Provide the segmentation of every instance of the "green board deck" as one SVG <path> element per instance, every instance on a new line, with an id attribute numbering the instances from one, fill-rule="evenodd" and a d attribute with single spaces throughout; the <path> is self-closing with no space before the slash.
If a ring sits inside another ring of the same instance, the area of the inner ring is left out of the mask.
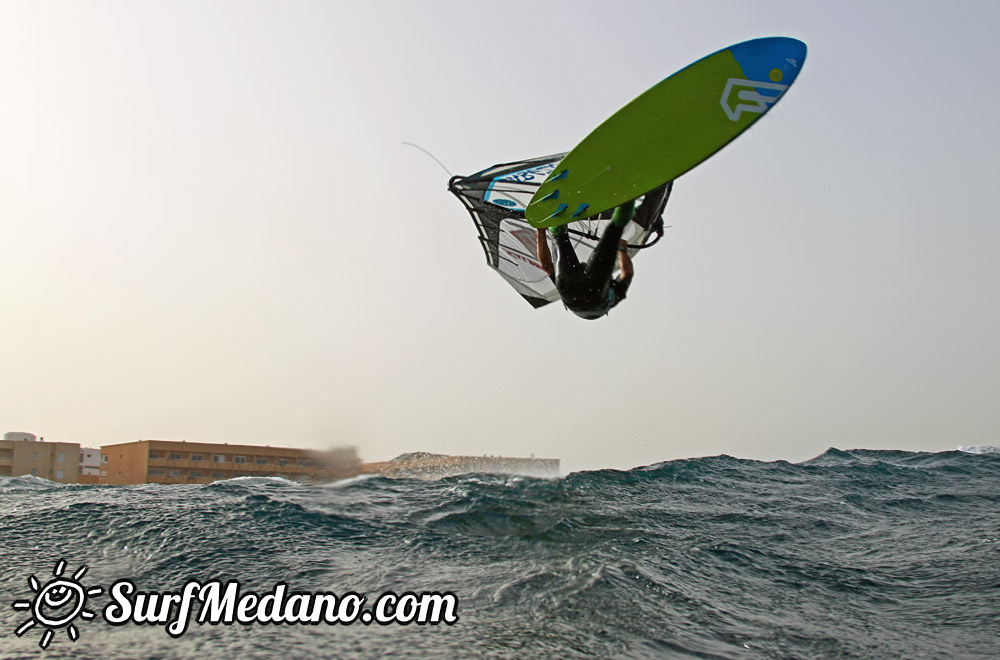
<path id="1" fill-rule="evenodd" d="M 680 176 L 710 157 L 760 119 L 781 97 L 798 75 L 806 56 L 806 44 L 788 37 L 769 37 L 739 43 L 705 57 L 658 83 L 615 113 L 575 147 L 537 190 L 526 208 L 526 217 L 533 227 L 555 227 L 601 213 L 640 196 Z"/>

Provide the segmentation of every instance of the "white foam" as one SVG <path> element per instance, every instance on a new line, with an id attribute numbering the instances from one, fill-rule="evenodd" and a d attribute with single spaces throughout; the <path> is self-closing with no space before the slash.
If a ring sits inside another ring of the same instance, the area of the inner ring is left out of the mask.
<path id="1" fill-rule="evenodd" d="M 975 454 L 1000 454 L 1000 447 L 992 445 L 981 445 L 977 446 L 959 446 L 958 450 L 963 452 Z"/>

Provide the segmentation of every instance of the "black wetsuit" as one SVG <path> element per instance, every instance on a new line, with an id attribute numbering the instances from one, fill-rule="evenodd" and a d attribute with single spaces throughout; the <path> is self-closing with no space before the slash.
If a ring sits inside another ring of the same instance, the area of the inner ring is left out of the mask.
<path id="1" fill-rule="evenodd" d="M 558 255 L 556 286 L 566 307 L 582 318 L 595 319 L 605 315 L 625 297 L 631 278 L 611 280 L 624 227 L 614 224 L 609 224 L 586 264 L 581 264 L 566 230 L 556 235 Z"/>

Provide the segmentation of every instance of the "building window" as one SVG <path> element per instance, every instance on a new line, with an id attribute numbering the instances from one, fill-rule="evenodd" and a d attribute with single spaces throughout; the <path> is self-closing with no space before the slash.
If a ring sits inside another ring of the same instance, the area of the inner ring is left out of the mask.
<path id="1" fill-rule="evenodd" d="M 65 453 L 60 452 L 57 456 L 57 462 L 65 462 Z"/>
<path id="2" fill-rule="evenodd" d="M 299 459 L 298 461 L 298 465 L 302 467 L 307 467 L 312 465 L 313 464 L 312 460 L 308 459 Z"/>
<path id="3" fill-rule="evenodd" d="M 204 460 L 203 455 L 199 454 L 192 454 L 190 460 L 193 461 L 197 461 L 199 462 Z"/>
<path id="4" fill-rule="evenodd" d="M 153 476 L 157 476 L 162 475 L 164 474 L 164 470 L 155 468 L 150 468 L 148 471 L 148 475 Z"/>
<path id="5" fill-rule="evenodd" d="M 225 474 L 222 472 L 212 472 L 212 478 L 224 478 Z"/>
<path id="6" fill-rule="evenodd" d="M 177 469 L 172 469 L 168 471 L 168 476 L 173 477 L 179 477 L 183 476 L 183 474 L 181 470 Z"/>
<path id="7" fill-rule="evenodd" d="M 33 476 L 37 476 L 37 468 L 32 468 L 31 473 Z"/>
<path id="8" fill-rule="evenodd" d="M 182 460 L 182 455 L 178 453 L 170 453 L 168 459 L 169 460 Z"/>
<path id="9" fill-rule="evenodd" d="M 245 464 L 246 462 L 246 456 L 242 456 L 238 455 L 234 457 L 234 463 L 239 464 Z"/>
<path id="10" fill-rule="evenodd" d="M 218 463 L 224 463 L 228 462 L 226 456 L 224 455 L 220 455 L 216 454 L 214 455 L 213 456 L 213 462 Z"/>
<path id="11" fill-rule="evenodd" d="M 288 459 L 278 459 L 278 465 L 283 466 L 287 466 L 289 463 Z"/>
<path id="12" fill-rule="evenodd" d="M 57 470 L 56 473 L 56 477 L 59 481 L 60 480 L 64 479 L 64 471 L 62 470 Z"/>
<path id="13" fill-rule="evenodd" d="M 257 457 L 255 460 L 256 464 L 261 465 L 265 465 L 269 464 L 269 460 L 267 458 L 261 457 Z"/>
<path id="14" fill-rule="evenodd" d="M 159 453 L 159 452 L 150 451 L 148 455 L 149 460 L 150 459 L 160 459 L 161 457 Z"/>
<path id="15" fill-rule="evenodd" d="M 102 454 L 102 461 L 103 463 L 107 463 L 108 461 L 108 455 L 104 454 L 103 456 Z"/>
<path id="16" fill-rule="evenodd" d="M 36 460 L 39 458 L 39 454 L 36 450 L 34 453 L 33 451 L 33 459 Z"/>
<path id="17" fill-rule="evenodd" d="M 188 473 L 190 477 L 202 477 L 202 472 L 199 470 L 192 470 Z"/>

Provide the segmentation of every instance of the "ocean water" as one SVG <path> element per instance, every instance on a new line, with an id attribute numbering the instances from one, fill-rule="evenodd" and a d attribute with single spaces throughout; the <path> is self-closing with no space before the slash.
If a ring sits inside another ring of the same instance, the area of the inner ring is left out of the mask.
<path id="1" fill-rule="evenodd" d="M 307 486 L 271 478 L 243 478 L 201 486 L 64 486 L 33 478 L 0 478 L 0 658 L 774 658 L 1000 658 L 1000 453 L 831 450 L 805 463 L 757 462 L 724 456 L 674 461 L 626 471 L 581 471 L 556 480 L 473 474 L 436 481 L 359 478 L 325 486 Z M 453 594 L 458 620 L 451 623 L 198 624 L 195 614 L 181 636 L 169 635 L 165 623 L 109 625 L 103 613 L 114 603 L 108 589 L 127 579 L 142 593 L 180 592 L 187 583 L 238 582 L 240 593 L 272 594 L 280 582 L 290 591 L 364 595 L 368 606 L 386 592 Z M 24 609 L 60 578 L 103 593 L 78 598 L 84 609 L 68 624 L 49 610 Z M 36 624 L 19 637 L 14 631 L 29 620 Z M 45 650 L 39 647 L 47 629 L 54 631 Z"/>

